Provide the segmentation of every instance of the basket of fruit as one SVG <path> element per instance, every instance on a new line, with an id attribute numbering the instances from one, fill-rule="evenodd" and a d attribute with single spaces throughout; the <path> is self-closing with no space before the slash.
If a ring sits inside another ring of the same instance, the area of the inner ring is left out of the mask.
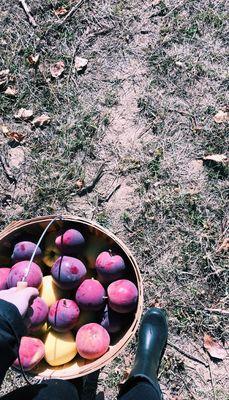
<path id="1" fill-rule="evenodd" d="M 71 379 L 92 373 L 112 361 L 124 348 L 135 334 L 141 317 L 143 301 L 143 288 L 140 272 L 135 260 L 123 242 L 105 228 L 96 223 L 72 216 L 46 216 L 12 223 L 0 233 L 0 289 L 14 287 L 23 284 L 39 288 L 39 297 L 34 300 L 25 318 L 28 330 L 28 336 L 22 338 L 19 351 L 20 360 L 15 360 L 14 367 L 23 369 L 42 378 L 52 378 Z"/>

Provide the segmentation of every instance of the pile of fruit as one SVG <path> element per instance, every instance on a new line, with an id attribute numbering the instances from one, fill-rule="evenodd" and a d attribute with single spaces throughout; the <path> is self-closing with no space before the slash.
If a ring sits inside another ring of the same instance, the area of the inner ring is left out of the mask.
<path id="1" fill-rule="evenodd" d="M 38 247 L 32 241 L 21 241 L 15 244 L 11 257 L 13 265 L 11 268 L 0 268 L 0 290 L 16 287 L 17 283 L 25 279 L 29 286 L 38 288 L 40 294 L 29 307 L 25 320 L 28 330 L 28 336 L 22 338 L 19 351 L 20 360 L 24 370 L 28 371 L 32 369 L 44 358 L 49 365 L 54 366 L 62 365 L 72 360 L 77 355 L 87 360 L 94 360 L 106 353 L 114 337 L 127 327 L 128 323 L 132 320 L 137 306 L 138 292 L 136 285 L 127 277 L 127 268 L 122 257 L 117 254 L 112 254 L 110 250 L 96 252 L 96 257 L 90 257 L 90 245 L 79 231 L 75 229 L 69 229 L 64 232 L 52 232 L 47 235 L 42 249 Z M 35 257 L 28 270 L 29 262 L 36 248 Z M 17 358 L 14 363 L 15 368 L 19 368 L 19 361 Z"/>

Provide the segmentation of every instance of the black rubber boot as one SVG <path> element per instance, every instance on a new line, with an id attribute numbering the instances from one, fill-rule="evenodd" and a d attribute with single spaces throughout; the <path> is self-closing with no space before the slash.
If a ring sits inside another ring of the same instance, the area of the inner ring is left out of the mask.
<path id="1" fill-rule="evenodd" d="M 157 373 L 167 340 L 168 334 L 168 326 L 165 312 L 161 309 L 156 308 L 152 308 L 147 311 L 143 318 L 139 332 L 139 340 L 134 366 L 126 383 L 123 388 L 122 393 L 129 389 L 127 388 L 133 385 L 138 381 L 146 381 L 152 384 L 158 392 L 161 398 L 161 393 L 157 378 Z"/>

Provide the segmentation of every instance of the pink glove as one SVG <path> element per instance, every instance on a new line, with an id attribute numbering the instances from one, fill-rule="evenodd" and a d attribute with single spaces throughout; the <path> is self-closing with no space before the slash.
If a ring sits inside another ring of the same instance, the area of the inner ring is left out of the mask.
<path id="1" fill-rule="evenodd" d="M 0 300 L 4 300 L 16 306 L 18 310 L 22 317 L 25 315 L 29 306 L 32 302 L 34 298 L 36 298 L 39 294 L 38 289 L 32 287 L 22 288 L 24 289 L 19 289 L 16 287 L 5 290 L 1 290 L 0 293 Z"/>

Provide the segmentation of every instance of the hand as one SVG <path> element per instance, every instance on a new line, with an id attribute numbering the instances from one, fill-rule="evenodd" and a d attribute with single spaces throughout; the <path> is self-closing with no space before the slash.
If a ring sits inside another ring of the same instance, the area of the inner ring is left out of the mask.
<path id="1" fill-rule="evenodd" d="M 0 299 L 4 300 L 16 306 L 18 310 L 22 317 L 25 315 L 29 306 L 35 297 L 36 298 L 39 294 L 38 289 L 32 287 L 22 288 L 24 289 L 19 289 L 16 287 L 5 290 L 1 290 L 0 293 Z"/>

